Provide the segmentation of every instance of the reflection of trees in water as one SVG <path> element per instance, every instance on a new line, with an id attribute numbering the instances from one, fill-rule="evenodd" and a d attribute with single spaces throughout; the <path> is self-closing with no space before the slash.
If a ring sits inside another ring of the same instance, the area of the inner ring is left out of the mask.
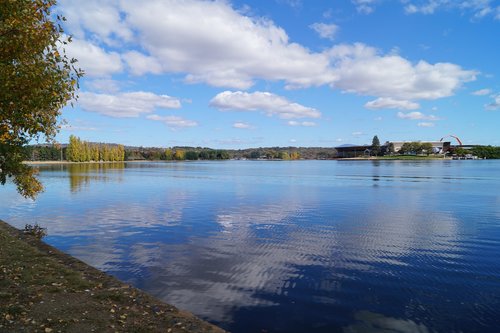
<path id="1" fill-rule="evenodd" d="M 115 162 L 113 163 L 91 163 L 71 164 L 67 165 L 67 168 L 70 181 L 70 188 L 72 192 L 77 192 L 84 186 L 88 186 L 92 180 L 105 181 L 112 179 L 119 182 L 123 180 L 122 176 L 125 166 L 125 162 Z M 110 178 L 105 174 L 110 173 L 117 174 L 117 170 L 119 172 L 119 176 Z"/>

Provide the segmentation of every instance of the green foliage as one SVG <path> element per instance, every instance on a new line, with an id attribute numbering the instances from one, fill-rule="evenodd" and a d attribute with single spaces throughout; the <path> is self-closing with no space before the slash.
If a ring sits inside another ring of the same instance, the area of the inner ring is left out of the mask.
<path id="1" fill-rule="evenodd" d="M 433 151 L 433 146 L 430 142 L 420 143 L 420 150 L 428 155 L 432 153 Z"/>
<path id="2" fill-rule="evenodd" d="M 202 160 L 210 160 L 215 159 L 215 151 L 211 149 L 207 149 L 205 148 L 200 150 L 198 154 L 198 158 Z"/>
<path id="3" fill-rule="evenodd" d="M 490 146 L 476 146 L 471 150 L 472 154 L 479 157 L 479 158 L 494 159 L 500 159 L 500 147 L 498 146 L 492 146 L 488 145 Z"/>
<path id="4" fill-rule="evenodd" d="M 71 41 L 70 37 L 66 38 L 59 23 L 63 18 L 58 17 L 54 22 L 51 15 L 51 8 L 56 4 L 56 0 L 2 0 L 0 4 L 0 183 L 5 184 L 7 178 L 13 177 L 19 192 L 26 197 L 35 197 L 43 188 L 35 176 L 35 172 L 30 168 L 22 164 L 23 158 L 21 147 L 30 141 L 42 137 L 52 141 L 58 129 L 57 123 L 61 108 L 77 96 L 78 80 L 83 73 L 74 66 L 76 59 L 69 59 L 61 46 Z"/>
<path id="5" fill-rule="evenodd" d="M 372 140 L 371 153 L 372 155 L 377 156 L 381 153 L 381 148 L 379 139 L 377 135 L 375 135 Z"/>
<path id="6" fill-rule="evenodd" d="M 47 235 L 47 229 L 42 227 L 36 223 L 34 225 L 28 224 L 26 224 L 23 230 L 23 233 L 26 234 L 36 237 L 37 239 L 41 239 Z"/>
<path id="7" fill-rule="evenodd" d="M 461 156 L 465 156 L 465 155 L 470 153 L 470 152 L 463 148 L 459 147 L 454 149 L 453 150 L 453 154 L 456 155 Z"/>
<path id="8" fill-rule="evenodd" d="M 382 155 L 393 155 L 395 152 L 395 147 L 393 142 L 389 142 L 387 141 L 384 146 L 385 150 L 383 152 L 382 150 Z"/>
<path id="9" fill-rule="evenodd" d="M 285 151 L 280 153 L 280 158 L 284 160 L 290 160 L 290 156 L 288 152 Z"/>
<path id="10" fill-rule="evenodd" d="M 174 159 L 177 160 L 185 160 L 185 151 L 181 149 L 177 149 L 174 154 Z"/>
<path id="11" fill-rule="evenodd" d="M 185 159 L 188 160 L 198 160 L 198 153 L 195 151 L 187 151 L 185 154 Z"/>
<path id="12" fill-rule="evenodd" d="M 72 162 L 107 161 L 125 161 L 125 148 L 121 145 L 116 145 L 98 144 L 86 142 L 75 136 L 71 135 L 69 139 L 69 143 L 66 152 L 67 160 Z"/>
<path id="13" fill-rule="evenodd" d="M 422 151 L 422 144 L 419 142 L 405 142 L 402 146 L 399 152 L 401 153 L 399 154 L 420 154 Z"/>
<path id="14" fill-rule="evenodd" d="M 428 142 L 417 142 L 413 141 L 415 142 L 406 142 L 404 143 L 399 151 L 400 154 L 408 154 L 419 155 L 424 153 L 428 156 L 433 153 L 433 147 L 432 143 Z M 394 147 L 391 148 L 394 149 Z"/>
<path id="15" fill-rule="evenodd" d="M 37 146 L 25 146 L 23 150 L 24 151 L 23 158 L 24 160 L 39 161 L 52 161 L 61 160 L 61 157 L 64 153 L 63 149 L 58 145 L 39 145 Z"/>
<path id="16" fill-rule="evenodd" d="M 225 160 L 230 158 L 229 152 L 224 150 L 216 150 L 216 159 L 219 160 Z"/>
<path id="17" fill-rule="evenodd" d="M 260 158 L 261 155 L 260 155 L 259 151 L 254 150 L 254 151 L 251 152 L 249 157 L 252 159 L 256 159 Z"/>
<path id="18" fill-rule="evenodd" d="M 164 159 L 167 160 L 172 160 L 173 158 L 173 153 L 171 149 L 166 149 L 164 153 Z"/>

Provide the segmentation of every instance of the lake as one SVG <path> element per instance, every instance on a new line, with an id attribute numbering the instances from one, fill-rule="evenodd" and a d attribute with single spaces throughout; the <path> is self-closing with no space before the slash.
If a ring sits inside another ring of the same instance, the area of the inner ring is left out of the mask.
<path id="1" fill-rule="evenodd" d="M 403 332 L 498 332 L 500 325 L 500 161 L 249 161 L 40 165 L 40 177 L 47 189 L 36 201 L 20 198 L 12 184 L 0 187 L 0 218 L 19 228 L 36 223 L 48 228 L 46 242 L 163 300 L 233 332 Z"/>

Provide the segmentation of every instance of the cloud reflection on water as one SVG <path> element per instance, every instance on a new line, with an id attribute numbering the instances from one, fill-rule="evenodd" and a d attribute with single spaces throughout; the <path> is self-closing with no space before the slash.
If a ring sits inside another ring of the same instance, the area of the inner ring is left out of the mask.
<path id="1" fill-rule="evenodd" d="M 428 178 L 418 174 L 427 170 L 420 165 L 415 170 L 402 165 L 323 164 L 340 168 L 333 171 L 311 162 L 293 171 L 288 178 L 286 164 L 262 164 L 261 169 L 242 170 L 239 164 L 233 174 L 226 169 L 227 164 L 187 164 L 157 165 L 152 169 L 135 167 L 105 174 L 108 180 L 95 179 L 92 187 L 82 187 L 71 195 L 64 178 L 64 194 L 45 193 L 39 203 L 18 202 L 11 210 L 21 220 L 35 213 L 39 214 L 44 225 L 49 227 L 49 240 L 92 265 L 105 270 L 167 301 L 211 320 L 226 323 L 241 321 L 242 312 L 251 313 L 263 308 L 274 314 L 281 312 L 283 322 L 293 312 L 296 320 L 316 320 L 328 323 L 337 322 L 327 313 L 317 319 L 306 309 L 325 305 L 321 309 L 352 320 L 353 310 L 368 310 L 400 318 L 436 318 L 445 313 L 448 305 L 458 301 L 475 300 L 458 309 L 478 312 L 479 316 L 495 308 L 495 298 L 477 291 L 477 284 L 464 283 L 473 269 L 485 268 L 475 275 L 487 281 L 496 274 L 495 266 L 486 266 L 487 257 L 479 259 L 471 248 L 480 230 L 477 226 L 498 214 L 498 209 L 487 206 L 499 198 L 496 193 L 485 201 L 479 192 L 467 192 L 467 198 L 475 201 L 451 200 L 473 182 L 466 177 L 443 181 L 434 168 Z M 475 205 L 484 201 L 484 209 L 475 211 L 483 217 L 465 223 L 463 205 Z M 302 176 L 302 168 L 314 167 Z M 281 172 L 276 177 L 268 175 L 277 170 Z M 460 296 L 454 292 L 457 286 L 461 286 Z M 434 302 L 440 306 L 422 307 Z M 482 266 L 471 266 L 476 259 Z M 59 180 L 49 179 L 56 186 Z M 474 302 L 482 304 L 481 308 L 475 307 Z M 497 224 L 489 224 L 492 231 Z"/>
<path id="2" fill-rule="evenodd" d="M 389 317 L 387 317 L 381 314 L 374 313 L 367 311 L 360 311 L 355 314 L 356 323 L 343 328 L 343 333 L 367 333 L 365 332 L 375 333 L 430 333 L 429 329 L 424 324 L 418 324 L 411 320 L 406 320 Z"/>
<path id="3" fill-rule="evenodd" d="M 439 255 L 446 255 L 456 250 L 456 220 L 447 214 L 438 214 L 439 227 L 422 228 L 420 224 L 433 224 L 418 218 L 408 218 L 419 214 L 411 211 L 404 217 L 397 215 L 393 217 L 380 211 L 382 224 L 373 223 L 380 220 L 375 214 L 370 221 L 359 215 L 359 222 L 354 231 L 349 220 L 341 221 L 334 224 L 308 225 L 307 221 L 296 222 L 314 213 L 310 207 L 284 200 L 282 202 L 250 207 L 240 207 L 234 210 L 222 209 L 214 218 L 221 227 L 220 231 L 207 237 L 190 236 L 188 242 L 175 245 L 160 243 L 136 244 L 131 250 L 135 265 L 147 267 L 149 274 L 145 288 L 154 294 L 181 307 L 219 321 L 231 321 L 230 317 L 235 307 L 278 305 L 271 300 L 258 297 L 262 292 L 280 294 L 285 293 L 296 284 L 295 280 L 303 278 L 300 267 L 319 266 L 327 267 L 333 273 L 328 280 L 317 281 L 315 288 L 334 293 L 324 301 L 335 302 L 334 292 L 342 288 L 342 280 L 356 278 L 344 274 L 350 271 L 376 271 L 375 265 L 382 263 L 393 266 L 409 265 L 405 258 L 413 255 L 420 256 L 417 252 L 423 246 Z M 429 239 L 429 232 L 434 232 L 437 238 L 445 238 L 452 243 Z M 362 229 L 370 230 L 369 236 L 358 231 Z M 394 271 L 378 272 L 390 276 Z M 422 243 L 419 239 L 427 239 Z"/>

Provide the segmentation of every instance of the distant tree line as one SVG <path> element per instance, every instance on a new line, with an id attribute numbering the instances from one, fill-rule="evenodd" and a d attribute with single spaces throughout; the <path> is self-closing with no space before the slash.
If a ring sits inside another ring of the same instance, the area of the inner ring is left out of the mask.
<path id="1" fill-rule="evenodd" d="M 234 158 L 241 159 L 261 159 L 284 160 L 292 160 L 305 159 L 309 160 L 316 159 L 321 160 L 337 158 L 337 152 L 335 148 L 319 147 L 269 147 L 265 148 L 261 147 L 259 148 L 252 148 L 240 150 L 231 150 L 230 153 Z"/>
<path id="2" fill-rule="evenodd" d="M 126 160 L 161 160 L 172 161 L 179 160 L 177 161 L 186 160 L 226 160 L 231 158 L 231 156 L 227 150 L 218 150 L 206 148 L 180 147 L 176 147 L 164 149 L 160 148 L 145 148 L 142 147 L 138 148 L 127 148 L 125 151 Z"/>
<path id="3" fill-rule="evenodd" d="M 65 147 L 64 149 L 59 145 L 33 145 L 29 146 L 25 146 L 23 150 L 23 160 L 40 161 L 54 161 L 61 160 L 65 159 Z"/>
<path id="4" fill-rule="evenodd" d="M 198 147 L 175 147 L 167 148 L 145 147 L 125 147 L 118 145 L 86 142 L 75 136 L 71 136 L 69 145 L 38 145 L 24 146 L 24 159 L 35 161 L 52 161 L 65 160 L 78 162 L 95 161 L 115 161 L 123 160 L 127 161 L 140 160 L 163 160 L 167 161 L 198 160 L 254 159 L 281 160 L 316 159 L 324 160 L 336 158 L 338 152 L 333 148 L 326 148 L 310 147 L 306 148 L 296 147 L 283 147 L 253 148 L 234 150 L 227 150 Z"/>
<path id="5" fill-rule="evenodd" d="M 77 137 L 71 135 L 69 145 L 33 145 L 24 147 L 24 160 L 50 161 L 65 160 L 78 162 L 95 161 L 117 161 L 150 160 L 180 161 L 187 160 L 216 160 L 239 159 L 255 159 L 280 160 L 317 159 L 321 160 L 338 158 L 336 148 L 318 147 L 265 147 L 233 150 L 229 149 L 225 150 L 199 147 L 186 147 L 188 146 L 166 148 L 146 147 L 125 147 L 121 145 L 112 144 L 94 143 L 83 141 Z M 434 153 L 432 143 L 412 142 L 405 142 L 396 154 L 393 143 L 387 142 L 381 146 L 378 136 L 373 137 L 372 146 L 368 146 L 371 156 L 381 156 L 399 154 L 413 155 L 430 154 Z M 457 146 L 454 153 L 470 153 L 480 158 L 495 159 L 500 159 L 500 147 L 488 146 L 476 146 L 468 151 Z"/>
<path id="6" fill-rule="evenodd" d="M 476 146 L 471 149 L 472 154 L 479 157 L 479 158 L 494 159 L 500 159 L 500 147 L 498 146 L 494 146 L 488 145 L 490 146 Z"/>
<path id="7" fill-rule="evenodd" d="M 78 137 L 71 135 L 69 139 L 69 143 L 66 149 L 66 159 L 73 162 L 106 161 L 125 161 L 125 150 L 123 145 L 112 145 L 108 144 L 92 143 L 80 140 Z"/>
<path id="8" fill-rule="evenodd" d="M 141 148 L 126 148 L 126 160 L 216 160 L 239 159 L 267 159 L 296 160 L 302 158 L 301 154 L 298 150 L 311 149 L 315 148 L 282 148 L 278 147 L 270 148 L 256 148 L 241 150 L 226 150 L 197 147 L 174 147 L 165 149 L 157 148 Z M 336 155 L 333 153 L 334 149 L 330 149 L 330 153 L 324 153 L 324 155 L 318 155 L 326 158 L 332 158 Z"/>

